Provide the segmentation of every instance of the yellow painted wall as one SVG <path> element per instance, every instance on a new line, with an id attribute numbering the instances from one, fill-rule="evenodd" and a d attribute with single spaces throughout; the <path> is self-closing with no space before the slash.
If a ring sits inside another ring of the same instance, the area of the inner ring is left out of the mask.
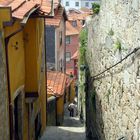
<path id="1" fill-rule="evenodd" d="M 36 39 L 37 41 L 36 34 L 36 19 L 29 19 L 26 25 L 25 24 L 24 33 L 25 50 L 25 60 L 26 64 L 25 67 L 26 65 L 25 69 L 26 71 L 25 84 L 25 91 L 28 92 L 36 92 L 38 91 L 38 87 L 37 70 L 37 58 Z"/>
<path id="2" fill-rule="evenodd" d="M 70 94 L 70 102 L 72 103 L 73 102 L 76 95 L 75 90 L 75 82 L 73 80 L 70 86 L 71 87 Z"/>
<path id="3" fill-rule="evenodd" d="M 24 46 L 23 37 L 23 33 L 22 31 L 18 33 L 12 37 L 11 38 L 9 41 L 8 48 L 8 56 L 9 66 L 10 82 L 11 98 L 13 101 L 16 95 L 14 95 L 17 89 L 21 86 L 25 84 L 25 67 Z M 5 31 L 5 37 L 6 37 L 12 33 L 18 30 L 21 26 L 20 27 L 20 23 L 21 22 L 17 21 L 12 25 L 14 26 L 9 26 L 5 27 L 4 33 Z"/>
<path id="4" fill-rule="evenodd" d="M 42 134 L 45 129 L 46 125 L 46 87 L 45 66 L 45 54 L 43 55 L 45 51 L 44 40 L 44 19 L 42 18 L 38 19 L 32 18 L 34 19 L 29 19 L 27 23 L 24 27 L 23 31 L 22 31 L 18 33 L 10 39 L 8 46 L 9 65 L 10 83 L 11 97 L 14 103 L 14 99 L 16 96 L 16 91 L 20 86 L 25 85 L 25 92 L 38 92 L 39 94 L 39 98 L 35 101 L 33 105 L 34 107 L 34 112 L 36 116 L 41 110 L 41 116 Z M 23 116 L 24 120 L 23 129 L 23 140 L 27 140 L 28 138 L 28 128 L 29 122 L 28 113 L 29 109 L 27 104 L 26 104 L 24 100 L 24 112 Z M 6 37 L 12 33 L 16 31 L 21 28 L 21 26 L 20 21 L 16 20 L 16 22 L 11 26 L 5 27 L 4 32 Z M 34 135 L 34 127 L 33 127 L 30 135 Z M 36 117 L 35 115 L 34 118 Z"/>
<path id="5" fill-rule="evenodd" d="M 64 113 L 64 95 L 60 97 L 57 99 L 57 115 L 63 115 Z"/>
<path id="6" fill-rule="evenodd" d="M 44 129 L 45 131 L 46 123 L 46 86 L 45 67 L 45 58 L 44 33 L 44 20 L 41 18 L 35 19 L 30 19 L 29 20 L 24 31 L 24 36 L 26 43 L 25 47 L 26 51 L 25 50 L 26 60 L 26 79 L 25 90 L 28 92 L 37 92 L 39 93 L 39 97 L 34 103 L 34 111 L 36 115 L 41 111 L 42 130 L 41 130 L 43 134 Z"/>

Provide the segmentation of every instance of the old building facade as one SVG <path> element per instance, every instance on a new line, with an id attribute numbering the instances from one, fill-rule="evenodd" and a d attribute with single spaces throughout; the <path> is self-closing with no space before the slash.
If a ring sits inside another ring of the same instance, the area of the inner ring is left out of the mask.
<path id="1" fill-rule="evenodd" d="M 1 79 L 2 79 L 0 88 L 2 94 L 1 95 L 2 98 L 0 106 L 0 110 L 3 110 L 1 122 L 4 124 L 0 135 L 0 139 L 5 140 L 21 139 L 25 140 L 29 140 L 38 139 L 45 129 L 46 125 L 46 92 L 45 57 L 44 34 L 44 19 L 39 17 L 38 14 L 31 18 L 32 14 L 40 8 L 40 4 L 33 1 L 11 1 L 11 2 L 3 0 L 4 1 L 0 1 L 1 9 L 0 14 L 1 40 L 1 55 L 0 55 L 2 67 L 1 74 Z M 6 7 L 9 7 L 9 14 L 8 12 Z"/>
<path id="2" fill-rule="evenodd" d="M 59 4 L 61 3 L 56 3 L 54 9 L 54 13 L 53 17 L 47 18 L 46 19 L 45 23 L 46 23 L 45 27 L 46 31 L 46 50 L 48 50 L 47 53 L 47 66 L 48 70 L 54 70 L 64 72 L 65 70 L 66 65 L 65 60 L 65 22 L 67 18 L 66 16 L 65 9 Z"/>

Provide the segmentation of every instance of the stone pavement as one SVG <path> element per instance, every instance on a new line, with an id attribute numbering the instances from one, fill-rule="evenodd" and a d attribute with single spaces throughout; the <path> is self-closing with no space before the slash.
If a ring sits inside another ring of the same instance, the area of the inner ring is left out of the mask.
<path id="1" fill-rule="evenodd" d="M 81 123 L 78 117 L 69 117 L 68 115 L 67 108 L 65 108 L 65 114 L 63 126 L 51 126 L 47 127 L 45 132 L 40 140 L 86 140 L 85 137 L 85 127 Z"/>

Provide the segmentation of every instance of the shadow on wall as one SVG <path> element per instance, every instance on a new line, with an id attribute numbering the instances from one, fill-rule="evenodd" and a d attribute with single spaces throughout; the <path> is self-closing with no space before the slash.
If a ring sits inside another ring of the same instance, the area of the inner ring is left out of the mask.
<path id="1" fill-rule="evenodd" d="M 86 75 L 86 90 L 85 88 L 86 94 L 86 135 L 88 140 L 105 140 L 105 135 L 103 131 L 104 127 L 104 125 L 102 115 L 102 107 L 101 102 L 97 94 L 96 93 L 96 89 L 93 85 L 93 81 L 91 84 L 90 76 L 91 78 L 89 70 L 87 70 Z"/>

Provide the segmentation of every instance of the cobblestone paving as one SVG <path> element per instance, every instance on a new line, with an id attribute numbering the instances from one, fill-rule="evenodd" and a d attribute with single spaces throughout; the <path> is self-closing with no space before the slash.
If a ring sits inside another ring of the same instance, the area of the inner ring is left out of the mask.
<path id="1" fill-rule="evenodd" d="M 46 128 L 46 130 L 41 139 L 42 140 L 85 140 L 85 129 L 84 127 L 79 120 L 78 117 L 70 117 L 69 118 L 68 113 L 65 113 L 64 121 L 63 126 L 58 126 L 60 127 L 55 126 L 51 126 Z"/>

